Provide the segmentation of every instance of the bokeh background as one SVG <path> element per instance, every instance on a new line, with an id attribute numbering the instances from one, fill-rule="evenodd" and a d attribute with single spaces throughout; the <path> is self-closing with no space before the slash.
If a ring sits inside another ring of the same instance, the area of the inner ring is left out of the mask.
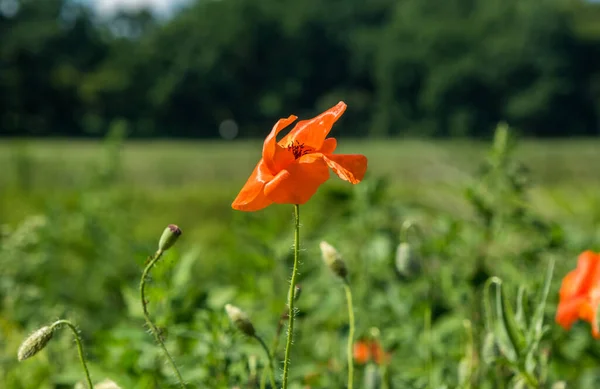
<path id="1" fill-rule="evenodd" d="M 498 121 L 505 120 L 523 134 L 533 136 L 598 135 L 600 107 L 599 6 L 594 2 L 558 0 L 530 1 L 391 1 L 309 1 L 298 3 L 263 0 L 259 1 L 3 0 L 0 4 L 0 33 L 2 37 L 0 80 L 0 135 L 13 135 L 98 137 L 107 133 L 111 125 L 122 120 L 131 137 L 261 138 L 274 117 L 285 115 L 291 109 L 300 114 L 322 110 L 343 99 L 350 105 L 343 128 L 344 134 L 362 137 L 409 135 L 424 137 L 464 137 L 489 135 Z"/>
<path id="2" fill-rule="evenodd" d="M 317 244 L 325 238 L 345 255 L 354 289 L 358 339 L 380 334 L 381 345 L 393 355 L 389 366 L 357 365 L 357 383 L 367 389 L 388 388 L 503 388 L 513 384 L 511 369 L 487 366 L 480 356 L 486 332 L 482 316 L 482 286 L 487 276 L 500 276 L 513 296 L 521 284 L 534 297 L 551 258 L 557 262 L 545 319 L 549 331 L 538 353 L 550 361 L 538 371 L 545 376 L 544 387 L 563 379 L 573 388 L 600 388 L 600 349 L 583 322 L 568 333 L 553 323 L 560 279 L 573 267 L 581 250 L 600 249 L 600 3 L 578 0 L 302 0 L 0 0 L 0 389 L 72 388 L 82 377 L 70 334 L 60 332 L 39 356 L 19 364 L 15 357 L 20 342 L 32 331 L 59 318 L 71 319 L 81 329 L 95 382 L 110 377 L 124 388 L 165 388 L 175 381 L 144 326 L 136 291 L 142 269 L 166 224 L 177 223 L 185 233 L 154 273 L 150 289 L 150 308 L 188 382 L 202 388 L 252 387 L 263 366 L 261 350 L 231 329 L 222 306 L 231 302 L 249 313 L 263 337 L 272 340 L 287 292 L 293 234 L 292 207 L 274 206 L 256 213 L 236 212 L 229 206 L 260 157 L 262 141 L 277 119 L 293 114 L 307 119 L 343 100 L 349 108 L 330 134 L 338 139 L 339 152 L 365 154 L 370 166 L 365 181 L 355 187 L 334 177 L 302 209 L 302 293 L 291 377 L 293 388 L 344 388 L 347 326 L 343 290 L 321 263 Z M 406 239 L 420 256 L 417 262 L 397 263 L 396 246 Z M 422 233 L 400 237 L 403 222 L 418 224 Z"/>

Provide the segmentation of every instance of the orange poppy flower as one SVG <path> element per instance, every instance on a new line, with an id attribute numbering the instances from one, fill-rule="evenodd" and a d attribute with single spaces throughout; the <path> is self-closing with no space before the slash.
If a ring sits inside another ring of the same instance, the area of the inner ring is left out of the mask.
<path id="1" fill-rule="evenodd" d="M 354 357 L 355 361 L 359 364 L 364 364 L 368 362 L 372 359 L 378 364 L 383 364 L 388 362 L 391 356 L 390 354 L 384 351 L 379 342 L 375 341 L 360 341 L 355 343 L 354 348 Z"/>
<path id="2" fill-rule="evenodd" d="M 359 341 L 354 344 L 354 353 L 353 351 L 355 361 L 360 364 L 364 364 L 368 362 L 370 359 L 370 347 L 368 343 L 364 341 Z"/>
<path id="3" fill-rule="evenodd" d="M 326 138 L 333 125 L 344 113 L 347 104 L 340 101 L 336 106 L 309 120 L 299 121 L 289 133 L 278 142 L 276 138 L 279 133 L 298 118 L 294 115 L 279 120 L 265 140 L 263 146 L 262 157 L 244 186 L 232 204 L 233 209 L 244 211 L 257 211 L 273 203 L 286 204 L 305 204 L 329 177 L 329 167 L 341 178 L 355 185 L 363 179 L 367 166 L 367 158 L 362 155 L 333 154 L 337 145 L 336 138 Z"/>
<path id="4" fill-rule="evenodd" d="M 595 253 L 589 250 L 581 253 L 578 259 L 577 268 L 566 275 L 563 279 L 559 293 L 559 302 L 556 315 L 556 322 L 568 331 L 578 319 L 588 321 L 591 325 L 592 329 L 592 333 L 595 338 L 600 338 L 600 331 L 597 316 L 598 305 L 600 304 L 600 253 Z"/>

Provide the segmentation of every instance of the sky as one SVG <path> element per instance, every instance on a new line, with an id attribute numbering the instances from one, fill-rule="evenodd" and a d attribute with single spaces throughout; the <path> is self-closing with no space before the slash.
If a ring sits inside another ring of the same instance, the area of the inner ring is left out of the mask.
<path id="1" fill-rule="evenodd" d="M 119 9 L 127 9 L 134 10 L 149 6 L 158 13 L 168 13 L 176 7 L 187 1 L 188 0 L 82 0 L 85 2 L 91 4 L 93 8 L 102 14 L 110 14 Z"/>

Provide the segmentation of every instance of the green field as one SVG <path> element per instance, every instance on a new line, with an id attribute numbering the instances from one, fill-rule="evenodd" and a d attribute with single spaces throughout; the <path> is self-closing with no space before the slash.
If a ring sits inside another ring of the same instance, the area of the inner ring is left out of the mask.
<path id="1" fill-rule="evenodd" d="M 158 237 L 168 223 L 177 223 L 185 233 L 155 270 L 150 287 L 150 313 L 160 327 L 168 328 L 167 344 L 187 380 L 196 388 L 254 387 L 254 362 L 260 374 L 264 365 L 262 350 L 231 328 L 222 306 L 230 302 L 244 309 L 270 345 L 286 298 L 293 238 L 291 206 L 275 205 L 256 213 L 235 212 L 230 205 L 260 157 L 261 142 L 123 142 L 116 138 L 105 142 L 0 140 L 0 388 L 66 388 L 83 379 L 69 332 L 62 330 L 40 355 L 18 364 L 15 350 L 28 333 L 59 318 L 71 319 L 81 329 L 94 381 L 110 377 L 126 389 L 175 387 L 171 371 L 144 326 L 136 290 L 146 257 L 155 251 Z M 579 323 L 568 333 L 554 323 L 559 280 L 574 266 L 580 251 L 600 248 L 600 140 L 521 141 L 506 162 L 482 177 L 481 168 L 489 158 L 491 143 L 460 141 L 364 141 L 339 139 L 338 153 L 361 153 L 369 158 L 368 177 L 355 187 L 334 177 L 302 208 L 301 297 L 292 359 L 291 388 L 345 388 L 345 343 L 348 331 L 343 289 L 322 264 L 317 243 L 325 239 L 341 251 L 349 267 L 357 315 L 357 338 L 368 337 L 375 326 L 392 357 L 390 366 L 356 365 L 356 388 L 498 388 L 513 385 L 520 374 L 498 362 L 487 366 L 481 353 L 486 334 L 482 308 L 482 287 L 487 276 L 501 276 L 513 301 L 520 284 L 535 296 L 551 258 L 557 261 L 545 318 L 549 330 L 539 348 L 539 355 L 549 355 L 549 362 L 535 365 L 541 388 L 563 379 L 573 388 L 596 388 L 600 384 L 599 349 L 589 333 L 589 324 Z M 419 271 L 403 273 L 394 263 L 402 223 L 408 219 L 421 227 L 422 235 L 410 234 L 408 240 L 420 254 Z M 478 208 L 468 188 L 480 193 L 487 211 Z M 515 189 L 512 180 L 527 180 L 527 187 Z M 490 222 L 483 216 L 486 211 L 493 215 Z M 276 354 L 281 362 L 282 346 Z"/>

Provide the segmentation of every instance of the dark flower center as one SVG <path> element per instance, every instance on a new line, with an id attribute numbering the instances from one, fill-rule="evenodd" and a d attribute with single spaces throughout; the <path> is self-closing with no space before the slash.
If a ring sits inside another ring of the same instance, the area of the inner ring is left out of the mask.
<path id="1" fill-rule="evenodd" d="M 292 152 L 296 160 L 302 156 L 311 152 L 310 148 L 305 146 L 303 143 L 299 143 L 298 141 L 293 141 L 287 146 L 287 150 Z"/>

